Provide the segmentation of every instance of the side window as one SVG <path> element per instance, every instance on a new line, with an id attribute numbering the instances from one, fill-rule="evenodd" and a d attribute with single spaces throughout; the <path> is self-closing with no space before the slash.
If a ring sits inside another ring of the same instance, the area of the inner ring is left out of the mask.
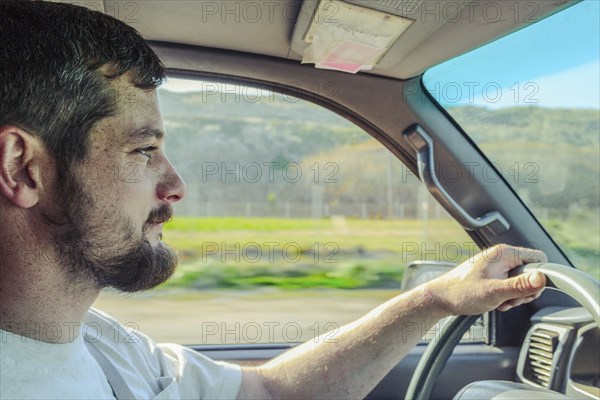
<path id="1" fill-rule="evenodd" d="M 110 291 L 103 292 L 95 306 L 111 314 L 131 329 L 139 329 L 156 340 L 190 344 L 288 343 L 309 340 L 354 320 L 399 292 L 406 266 L 415 260 L 461 262 L 478 251 L 463 229 L 438 206 L 413 174 L 383 146 L 362 130 L 338 115 L 309 102 L 255 88 L 228 84 L 171 79 L 159 92 L 167 134 L 165 151 L 186 182 L 188 189 L 187 197 L 175 206 L 176 216 L 165 228 L 164 241 L 178 250 L 180 265 L 171 280 L 148 293 L 124 296 Z"/>

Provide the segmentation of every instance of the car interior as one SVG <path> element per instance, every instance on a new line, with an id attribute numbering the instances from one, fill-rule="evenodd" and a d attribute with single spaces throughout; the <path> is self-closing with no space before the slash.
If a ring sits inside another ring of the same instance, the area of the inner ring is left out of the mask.
<path id="1" fill-rule="evenodd" d="M 476 118 L 469 114 L 464 121 L 448 107 L 450 92 L 434 88 L 436 66 L 528 29 L 576 8 L 587 2 L 534 0 L 498 1 L 367 0 L 145 1 L 84 1 L 70 2 L 104 12 L 130 24 L 142 34 L 167 67 L 169 78 L 247 86 L 307 101 L 335 113 L 370 135 L 414 174 L 443 210 L 462 227 L 479 249 L 502 243 L 540 249 L 548 255 L 549 263 L 527 265 L 525 269 L 540 269 L 549 279 L 549 286 L 535 302 L 503 313 L 495 311 L 482 316 L 450 318 L 434 339 L 416 346 L 371 392 L 368 399 L 433 398 L 483 399 L 600 398 L 599 261 L 597 185 L 589 195 L 591 236 L 595 244 L 583 269 L 541 220 L 545 218 L 528 206 L 533 197 L 523 196 L 497 165 L 477 135 L 466 128 Z M 191 347 L 214 359 L 246 364 L 262 363 L 288 350 L 294 343 L 250 343 L 242 344 L 196 344 Z M 483 325 L 484 337 L 481 341 L 459 341 L 475 322 Z M 586 148 L 598 157 L 598 109 L 593 107 L 591 129 L 597 139 Z M 527 151 L 506 147 L 503 157 L 527 156 Z M 545 154 L 562 153 L 561 143 L 549 147 Z M 445 165 L 454 167 L 455 175 L 443 173 Z M 598 181 L 598 164 L 589 179 Z M 565 122 L 563 133 L 570 136 L 569 122 Z M 515 70 L 522 68 L 518 59 L 512 61 Z M 472 68 L 484 68 L 472 61 Z M 508 86 L 497 80 L 507 93 Z M 540 143 L 547 139 L 540 133 Z"/>

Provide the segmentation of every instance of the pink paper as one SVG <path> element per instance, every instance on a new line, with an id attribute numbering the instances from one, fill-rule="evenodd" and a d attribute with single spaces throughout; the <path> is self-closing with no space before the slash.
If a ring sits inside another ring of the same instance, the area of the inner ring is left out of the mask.
<path id="1" fill-rule="evenodd" d="M 357 72 L 361 69 L 362 65 L 360 64 L 353 64 L 337 63 L 325 62 L 323 63 L 319 63 L 318 66 L 321 67 L 325 67 L 329 69 L 338 70 L 351 73 L 355 73 Z"/>
<path id="2" fill-rule="evenodd" d="M 345 40 L 329 53 L 326 56 L 318 65 L 318 66 L 342 71 L 352 73 L 356 73 L 362 68 L 368 65 L 372 65 L 374 60 L 384 52 L 384 49 L 374 47 L 350 40 Z"/>

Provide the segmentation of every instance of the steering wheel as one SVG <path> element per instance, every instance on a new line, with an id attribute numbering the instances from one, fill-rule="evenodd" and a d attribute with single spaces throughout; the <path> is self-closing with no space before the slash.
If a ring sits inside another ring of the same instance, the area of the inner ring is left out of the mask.
<path id="1" fill-rule="evenodd" d="M 425 400 L 430 398 L 435 383 L 458 342 L 463 335 L 480 316 L 455 316 L 448 319 L 442 328 L 439 335 L 429 343 L 416 368 L 407 391 L 406 400 Z M 562 291 L 576 300 L 591 314 L 598 327 L 600 327 L 600 282 L 588 275 L 576 269 L 559 264 L 545 263 L 534 263 L 519 267 L 511 271 L 511 276 L 526 272 L 540 271 L 546 275 L 547 281 L 546 287 L 551 287 Z"/>

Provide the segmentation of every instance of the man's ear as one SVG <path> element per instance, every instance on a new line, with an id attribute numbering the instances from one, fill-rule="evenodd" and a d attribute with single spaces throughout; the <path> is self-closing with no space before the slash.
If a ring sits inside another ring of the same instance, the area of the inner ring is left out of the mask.
<path id="1" fill-rule="evenodd" d="M 0 194 L 16 206 L 22 208 L 30 208 L 37 204 L 40 198 L 40 191 L 42 186 L 41 177 L 42 168 L 41 157 L 44 151 L 44 147 L 39 139 L 33 136 L 26 131 L 16 126 L 0 126 Z"/>

